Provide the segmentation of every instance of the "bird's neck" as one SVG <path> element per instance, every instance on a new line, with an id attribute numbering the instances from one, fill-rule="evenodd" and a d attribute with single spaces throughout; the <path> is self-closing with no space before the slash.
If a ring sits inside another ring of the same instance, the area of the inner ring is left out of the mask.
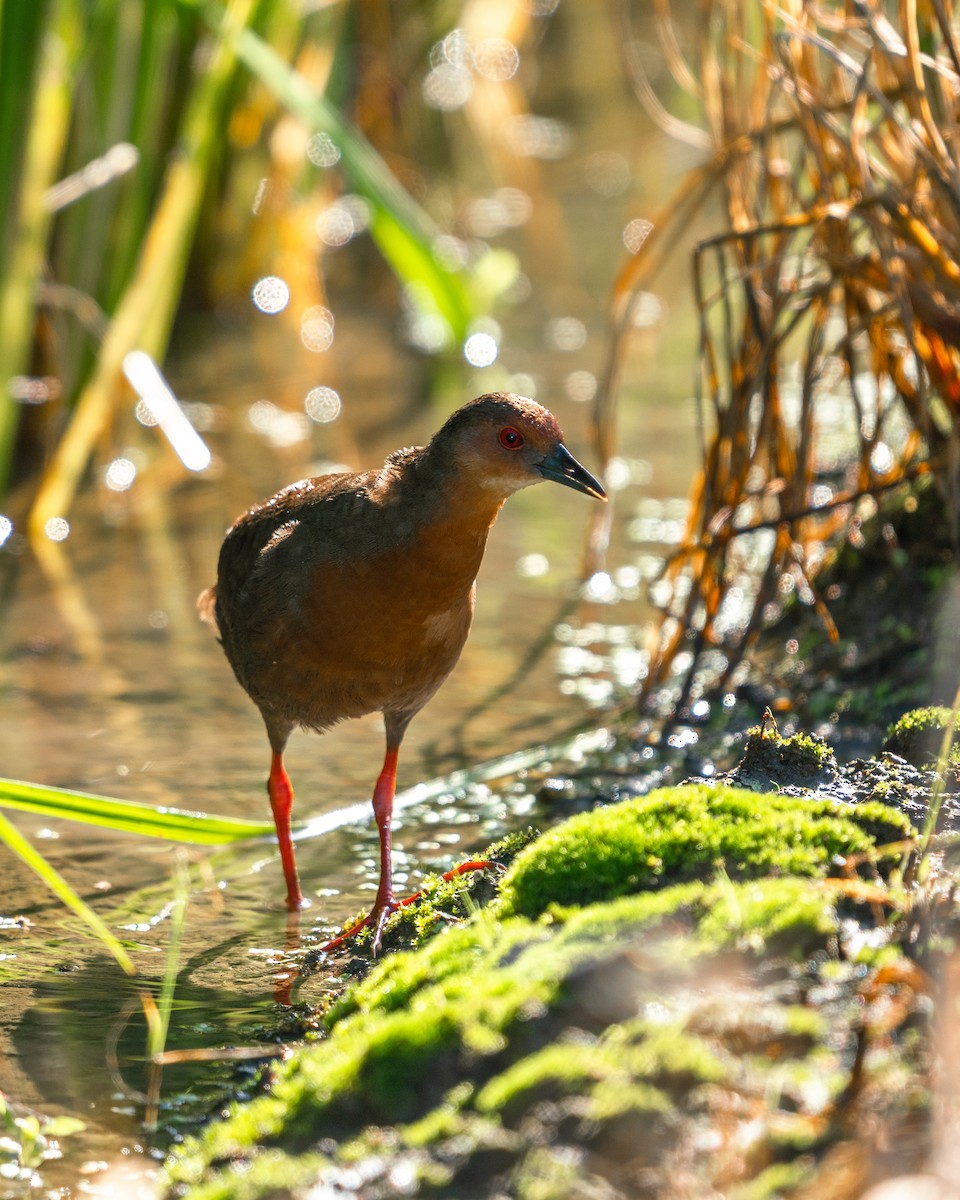
<path id="1" fill-rule="evenodd" d="M 445 463 L 437 469 L 425 452 L 413 469 L 407 471 L 400 488 L 413 492 L 418 519 L 415 537 L 421 561 L 430 560 L 433 573 L 456 579 L 466 586 L 472 584 L 481 563 L 488 534 L 505 499 L 498 491 L 458 473 Z"/>
<path id="2" fill-rule="evenodd" d="M 505 494 L 487 480 L 464 470 L 432 453 L 434 446 L 428 446 L 419 453 L 406 472 L 401 486 L 415 495 L 416 506 L 431 524 L 440 524 L 450 528 L 460 527 L 465 534 L 486 536 L 506 498 Z"/>

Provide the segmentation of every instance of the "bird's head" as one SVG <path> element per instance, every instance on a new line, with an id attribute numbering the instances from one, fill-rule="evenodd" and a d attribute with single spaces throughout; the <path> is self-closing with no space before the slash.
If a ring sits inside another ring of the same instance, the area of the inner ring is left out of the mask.
<path id="1" fill-rule="evenodd" d="M 607 499 L 603 486 L 566 449 L 558 422 L 546 408 L 527 398 L 508 393 L 493 393 L 476 398 L 453 414 L 433 439 L 431 446 L 464 477 L 504 498 L 516 491 L 544 480 L 551 480 L 600 499 Z"/>

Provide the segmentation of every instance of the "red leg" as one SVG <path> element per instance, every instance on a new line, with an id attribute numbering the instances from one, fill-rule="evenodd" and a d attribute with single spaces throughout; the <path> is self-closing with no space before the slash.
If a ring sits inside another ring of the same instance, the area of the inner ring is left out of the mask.
<path id="1" fill-rule="evenodd" d="M 391 826 L 399 747 L 388 745 L 383 765 L 373 793 L 373 806 L 380 839 L 380 877 L 376 900 L 368 916 L 324 945 L 323 951 L 328 952 L 338 948 L 367 926 L 374 925 L 372 952 L 375 956 L 379 949 L 385 925 L 390 916 L 400 905 L 395 897 L 392 884 L 391 839 Z"/>
<path id="2" fill-rule="evenodd" d="M 372 953 L 376 955 L 380 947 L 384 927 L 392 913 L 418 899 L 422 893 L 418 892 L 399 901 L 395 897 L 392 881 L 391 842 L 391 826 L 399 747 L 388 746 L 383 766 L 374 791 L 373 804 L 380 840 L 380 880 L 376 899 L 370 913 L 366 917 L 326 943 L 321 949 L 327 953 L 339 948 L 366 927 L 373 926 Z M 448 880 L 465 873 L 490 867 L 495 865 L 483 859 L 464 863 L 444 875 L 443 879 Z"/>
<path id="3" fill-rule="evenodd" d="M 378 828 L 380 843 L 380 877 L 377 895 L 370 917 L 375 923 L 372 951 L 374 955 L 378 952 L 384 927 L 392 912 L 399 907 L 393 892 L 391 851 L 392 847 L 391 827 L 399 747 L 387 747 L 383 766 L 374 789 L 373 800 L 374 813 Z"/>
<path id="4" fill-rule="evenodd" d="M 291 910 L 298 910 L 308 906 L 301 893 L 290 830 L 290 819 L 293 801 L 293 789 L 284 765 L 282 752 L 273 751 L 268 786 L 268 792 L 276 828 L 281 858 L 287 889 L 287 907 Z"/>

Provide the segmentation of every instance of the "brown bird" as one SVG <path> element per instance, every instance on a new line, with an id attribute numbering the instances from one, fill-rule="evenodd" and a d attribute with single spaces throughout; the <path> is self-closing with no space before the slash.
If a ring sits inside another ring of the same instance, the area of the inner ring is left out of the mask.
<path id="1" fill-rule="evenodd" d="M 304 907 L 290 833 L 293 790 L 282 759 L 287 742 L 296 725 L 322 732 L 344 719 L 382 711 L 386 728 L 386 755 L 372 798 L 380 839 L 380 883 L 370 916 L 329 944 L 330 948 L 370 924 L 376 953 L 387 918 L 400 906 L 394 894 L 391 869 L 391 822 L 399 747 L 409 722 L 439 688 L 457 662 L 472 623 L 476 578 L 490 529 L 505 499 L 516 491 L 547 479 L 606 500 L 603 486 L 567 451 L 555 416 L 531 399 L 500 393 L 482 396 L 454 412 L 426 447 L 398 450 L 377 470 L 321 476 L 293 484 L 244 513 L 227 532 L 219 557 L 217 585 L 200 595 L 201 615 L 217 624 L 223 648 L 237 678 L 262 713 L 273 752 L 268 787 L 291 910 Z"/>

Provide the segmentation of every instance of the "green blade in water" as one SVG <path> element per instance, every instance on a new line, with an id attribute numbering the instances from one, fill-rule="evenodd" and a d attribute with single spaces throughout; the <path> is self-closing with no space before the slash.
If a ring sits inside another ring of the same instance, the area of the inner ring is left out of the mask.
<path id="1" fill-rule="evenodd" d="M 44 816 L 93 824 L 106 828 L 185 843 L 214 845 L 273 835 L 273 822 L 225 818 L 176 808 L 161 808 L 144 804 L 8 779 L 0 779 L 0 807 L 36 813 Z"/>

